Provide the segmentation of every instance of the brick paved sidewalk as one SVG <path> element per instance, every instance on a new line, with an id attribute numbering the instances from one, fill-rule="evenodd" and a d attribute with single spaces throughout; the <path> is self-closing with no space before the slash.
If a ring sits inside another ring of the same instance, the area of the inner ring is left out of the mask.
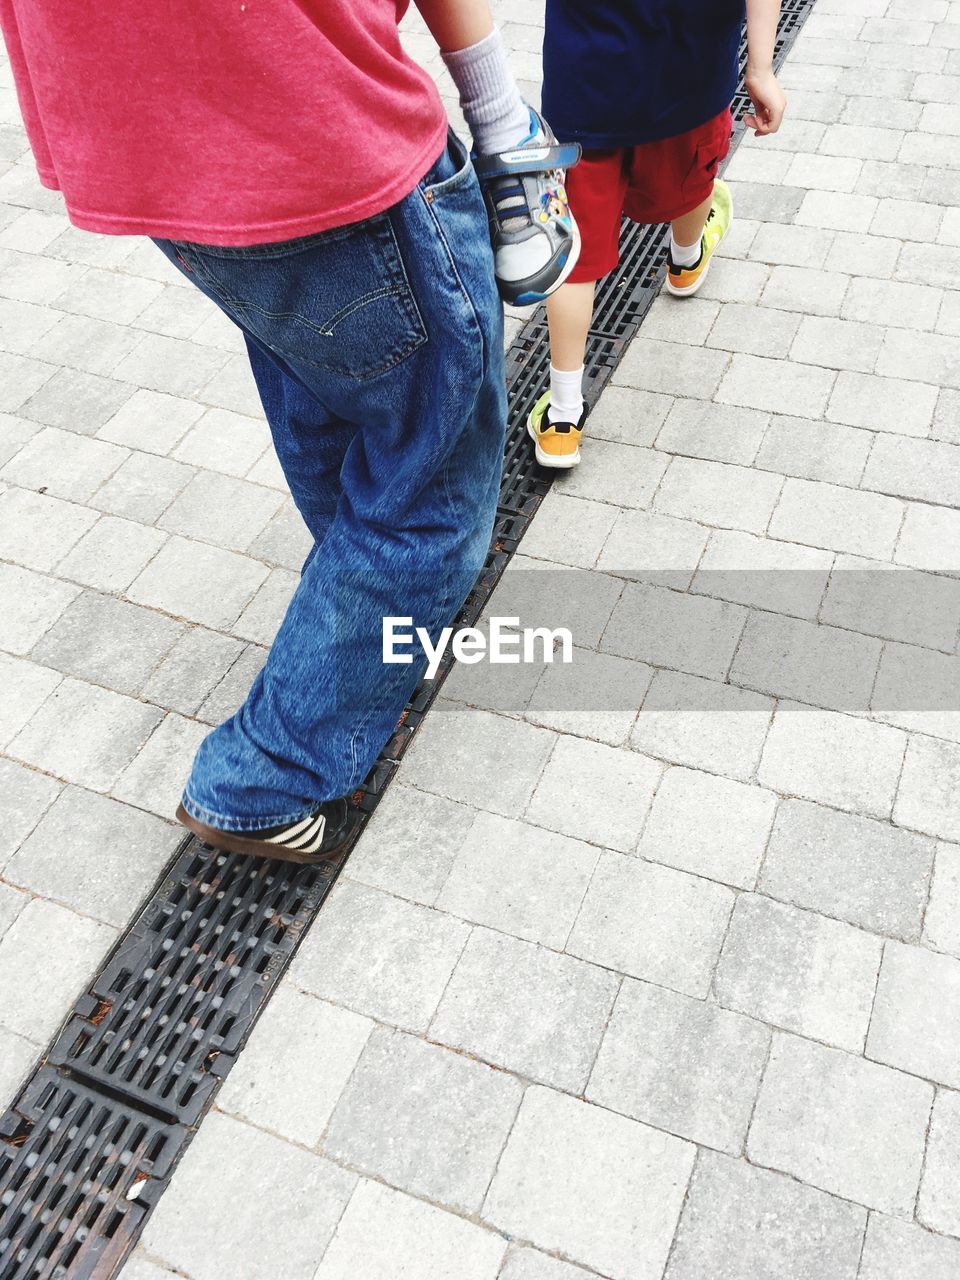
<path id="1" fill-rule="evenodd" d="M 697 300 L 659 299 L 593 416 L 583 465 L 549 495 L 515 565 L 590 570 L 590 626 L 577 636 L 586 683 L 619 691 L 613 708 L 559 712 L 548 688 L 511 683 L 509 703 L 463 673 L 451 681 L 148 1226 L 125 1280 L 589 1280 L 953 1280 L 960 1272 L 960 702 L 960 3 L 956 0 L 821 0 L 788 61 L 789 122 L 777 139 L 746 142 L 728 170 L 738 208 L 735 232 Z M 307 546 L 282 482 L 239 344 L 228 324 L 142 241 L 99 239 L 69 228 L 55 198 L 35 183 L 6 66 L 0 84 L 0 653 L 0 1095 L 5 1103 L 180 838 L 168 820 L 196 742 L 238 703 L 265 654 Z M 517 72 L 536 94 L 543 0 L 499 2 Z M 413 24 L 409 46 L 440 75 L 433 47 Z M 879 604 L 872 584 L 909 570 Z M 755 587 L 791 581 L 779 606 Z"/>

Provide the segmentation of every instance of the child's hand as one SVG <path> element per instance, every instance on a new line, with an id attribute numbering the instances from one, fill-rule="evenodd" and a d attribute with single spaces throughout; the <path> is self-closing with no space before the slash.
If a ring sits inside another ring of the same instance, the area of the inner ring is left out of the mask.
<path id="1" fill-rule="evenodd" d="M 787 103 L 786 97 L 772 68 L 768 67 L 760 70 L 753 70 L 748 66 L 745 77 L 745 86 L 753 104 L 754 113 L 744 116 L 744 123 L 746 127 L 754 130 L 756 136 L 763 136 L 777 132 L 782 122 Z"/>

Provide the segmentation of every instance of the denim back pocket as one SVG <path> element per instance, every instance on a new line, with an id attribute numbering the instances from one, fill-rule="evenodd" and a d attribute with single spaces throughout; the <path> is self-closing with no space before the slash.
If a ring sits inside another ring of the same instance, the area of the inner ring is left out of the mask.
<path id="1" fill-rule="evenodd" d="M 367 221 L 293 241 L 242 248 L 223 248 L 177 243 L 177 250 L 205 289 L 254 337 L 286 360 L 361 381 L 389 371 L 427 341 L 426 327 L 414 298 L 389 216 L 383 214 Z"/>

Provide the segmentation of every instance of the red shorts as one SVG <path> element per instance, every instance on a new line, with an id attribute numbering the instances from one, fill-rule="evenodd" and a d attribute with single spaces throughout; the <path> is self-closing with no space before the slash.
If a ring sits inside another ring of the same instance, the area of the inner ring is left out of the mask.
<path id="1" fill-rule="evenodd" d="M 570 206 L 578 224 L 582 240 L 581 256 L 569 279 L 572 283 L 596 281 L 619 265 L 619 227 L 623 213 L 640 224 L 668 223 L 692 211 L 709 198 L 720 164 L 729 151 L 732 126 L 730 109 L 690 131 L 656 142 L 607 150 L 586 150 L 580 163 L 568 172 L 566 185 Z"/>

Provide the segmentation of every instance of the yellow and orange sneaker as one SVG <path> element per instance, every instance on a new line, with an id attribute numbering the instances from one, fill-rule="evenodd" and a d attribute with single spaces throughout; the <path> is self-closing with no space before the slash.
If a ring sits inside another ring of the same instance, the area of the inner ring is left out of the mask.
<path id="1" fill-rule="evenodd" d="M 706 278 L 714 253 L 728 232 L 733 219 L 733 204 L 731 192 L 722 180 L 716 179 L 713 201 L 706 223 L 701 243 L 701 256 L 695 266 L 688 268 L 675 265 L 669 256 L 667 263 L 666 288 L 669 293 L 679 297 L 691 296 L 697 293 Z"/>
<path id="2" fill-rule="evenodd" d="M 550 423 L 547 411 L 551 397 L 549 389 L 539 398 L 528 416 L 527 425 L 528 433 L 535 443 L 536 460 L 542 466 L 554 469 L 569 469 L 578 465 L 581 460 L 579 444 L 587 414 L 586 407 L 578 423 L 562 422 Z"/>

